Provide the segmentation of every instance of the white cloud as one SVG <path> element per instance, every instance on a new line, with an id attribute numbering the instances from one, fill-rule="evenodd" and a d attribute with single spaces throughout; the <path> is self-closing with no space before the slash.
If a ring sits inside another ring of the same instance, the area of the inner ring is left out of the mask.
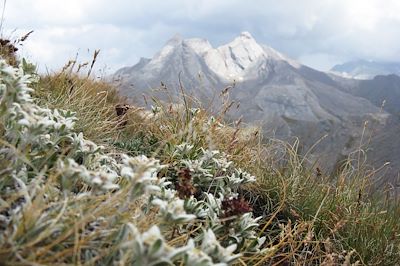
<path id="1" fill-rule="evenodd" d="M 134 64 L 142 56 L 148 57 L 155 53 L 167 40 L 177 32 L 186 37 L 206 37 L 215 45 L 229 41 L 243 30 L 248 30 L 261 42 L 269 45 L 297 59 L 304 60 L 312 66 L 327 68 L 329 63 L 356 58 L 380 60 L 400 61 L 400 0 L 381 0 L 282 0 L 278 1 L 202 0 L 172 0 L 168 1 L 150 0 L 115 0 L 111 1 L 99 0 L 13 0 L 7 2 L 4 27 L 6 34 L 17 28 L 18 32 L 36 30 L 26 44 L 25 53 L 30 55 L 32 59 L 52 68 L 58 68 L 78 52 L 86 61 L 95 49 L 102 49 L 99 65 L 107 64 L 112 71 L 121 66 Z"/>
<path id="2" fill-rule="evenodd" d="M 314 65 L 312 66 L 316 67 L 321 70 L 327 71 L 332 68 L 332 66 L 343 62 L 345 59 L 337 55 L 330 54 L 324 53 L 314 53 L 310 54 L 306 54 L 302 55 L 297 59 L 300 61 L 304 64 L 308 66 Z"/>

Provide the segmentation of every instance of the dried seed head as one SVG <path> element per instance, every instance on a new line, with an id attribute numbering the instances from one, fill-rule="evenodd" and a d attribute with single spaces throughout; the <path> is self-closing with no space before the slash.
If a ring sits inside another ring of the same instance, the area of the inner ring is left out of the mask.
<path id="1" fill-rule="evenodd" d="M 222 201 L 222 207 L 224 215 L 224 217 L 229 217 L 233 216 L 238 215 L 252 211 L 252 207 L 250 205 L 248 201 L 241 197 L 239 198 L 229 199 Z"/>
<path id="2" fill-rule="evenodd" d="M 178 173 L 178 180 L 175 186 L 176 191 L 177 189 L 178 195 L 181 199 L 188 198 L 196 193 L 197 189 L 193 186 L 191 173 L 189 168 L 182 168 Z"/>

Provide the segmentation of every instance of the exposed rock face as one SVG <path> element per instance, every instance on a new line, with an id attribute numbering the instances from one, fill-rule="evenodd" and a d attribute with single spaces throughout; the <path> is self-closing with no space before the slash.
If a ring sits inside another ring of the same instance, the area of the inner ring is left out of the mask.
<path id="1" fill-rule="evenodd" d="M 211 46 L 206 40 L 198 39 L 183 40 L 180 36 L 176 36 L 168 42 L 152 59 L 143 59 L 136 65 L 130 68 L 124 68 L 116 72 L 115 76 L 122 82 L 120 93 L 125 96 L 127 96 L 137 102 L 143 103 L 143 94 L 147 96 L 154 95 L 161 98 L 166 97 L 166 93 L 170 93 L 174 96 L 180 93 L 180 82 L 187 90 L 196 89 L 198 97 L 207 97 L 216 93 L 213 89 L 214 85 L 219 87 L 220 83 L 217 75 L 210 71 L 203 58 L 204 53 Z M 164 86 L 159 87 L 162 81 Z M 166 92 L 165 88 L 169 89 Z"/>
<path id="2" fill-rule="evenodd" d="M 122 82 L 120 93 L 140 103 L 144 103 L 142 94 L 155 96 L 167 100 L 165 90 L 173 97 L 179 95 L 180 82 L 185 88 L 186 92 L 201 100 L 205 105 L 219 94 L 224 87 L 235 83 L 234 88 L 229 91 L 231 100 L 241 104 L 239 109 L 234 108 L 227 114 L 230 119 L 243 118 L 244 122 L 261 125 L 266 135 L 288 140 L 294 137 L 300 137 L 303 153 L 322 137 L 327 135 L 314 150 L 311 154 L 327 171 L 332 170 L 336 164 L 359 145 L 365 121 L 374 126 L 374 131 L 384 135 L 384 129 L 388 127 L 388 120 L 392 126 L 397 123 L 392 119 L 391 115 L 372 103 L 370 98 L 354 89 L 360 82 L 333 76 L 307 67 L 283 55 L 272 48 L 258 44 L 248 32 L 243 32 L 231 42 L 214 49 L 206 39 L 183 39 L 177 36 L 172 39 L 151 59 L 143 59 L 134 66 L 121 69 L 115 74 Z M 386 143 L 387 139 L 383 137 L 378 141 Z M 370 134 L 368 127 L 364 135 Z M 219 102 L 214 100 L 214 104 Z"/>
<path id="3" fill-rule="evenodd" d="M 375 105 L 382 108 L 386 111 L 400 118 L 400 76 L 391 74 L 389 75 L 379 75 L 370 80 L 355 80 L 345 79 L 338 77 L 336 77 L 337 80 L 341 85 L 344 91 L 353 95 L 367 99 L 369 101 Z"/>
<path id="4" fill-rule="evenodd" d="M 217 74 L 219 78 L 228 82 L 233 80 L 242 81 L 249 78 L 250 76 L 257 77 L 258 71 L 260 69 L 265 72 L 267 66 L 262 63 L 269 61 L 285 61 L 292 64 L 292 66 L 298 67 L 299 65 L 295 62 L 287 58 L 272 48 L 260 45 L 254 39 L 248 32 L 243 32 L 230 43 L 221 46 L 215 49 L 209 49 L 204 55 L 205 62 L 211 71 Z"/>

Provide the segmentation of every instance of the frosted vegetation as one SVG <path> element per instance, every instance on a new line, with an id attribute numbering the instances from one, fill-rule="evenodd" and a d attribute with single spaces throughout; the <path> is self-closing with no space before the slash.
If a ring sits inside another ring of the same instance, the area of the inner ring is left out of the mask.
<path id="1" fill-rule="evenodd" d="M 400 214 L 398 202 L 388 190 L 377 194 L 371 193 L 370 172 L 364 165 L 349 158 L 335 176 L 328 176 L 323 169 L 310 167 L 306 158 L 298 155 L 299 144 L 263 138 L 256 127 L 239 126 L 240 120 L 230 125 L 222 121 L 230 102 L 220 106 L 222 110 L 213 117 L 207 111 L 192 104 L 183 91 L 183 103 L 152 101 L 153 107 L 149 111 L 133 106 L 123 115 L 115 114 L 116 107 L 126 107 L 111 85 L 93 79 L 78 70 L 83 67 L 72 62 L 60 72 L 39 77 L 35 72 L 35 67 L 22 59 L 21 64 L 13 57 L 10 65 L 4 61 L 0 62 L 0 264 L 13 265 L 278 265 L 287 263 L 293 265 L 399 265 L 400 251 L 398 218 Z"/>
<path id="2" fill-rule="evenodd" d="M 215 150 L 198 149 L 189 143 L 179 143 L 168 151 L 173 159 L 172 163 L 162 165 L 158 160 L 141 155 L 134 157 L 118 152 L 107 152 L 105 148 L 85 138 L 83 134 L 73 129 L 77 119 L 74 112 L 39 107 L 32 96 L 32 86 L 37 80 L 37 76 L 23 67 L 15 68 L 0 60 L 0 110 L 1 122 L 4 126 L 4 138 L 0 155 L 3 162 L 7 162 L 1 171 L 0 190 L 3 206 L 13 197 L 16 203 L 2 208 L 0 216 L 0 242 L 11 248 L 10 253 L 18 257 L 18 250 L 48 239 L 56 240 L 68 230 L 64 214 L 75 208 L 73 202 L 88 201 L 92 197 L 102 197 L 103 201 L 111 200 L 115 195 L 120 199 L 114 207 L 116 214 L 106 217 L 97 217 L 90 225 L 79 229 L 80 235 L 93 236 L 92 241 L 110 243 L 110 253 L 108 257 L 100 254 L 100 244 L 83 246 L 80 257 L 87 261 L 96 259 L 105 264 L 132 263 L 136 265 L 154 265 L 182 262 L 186 265 L 228 265 L 245 253 L 259 252 L 266 237 L 259 237 L 256 232 L 258 218 L 252 216 L 251 209 L 239 196 L 238 192 L 242 185 L 255 181 L 255 177 L 235 167 L 226 154 Z M 144 230 L 133 222 L 145 216 L 157 209 L 153 225 Z M 134 209 L 132 222 L 120 223 L 117 219 L 119 214 L 129 212 L 133 201 L 142 207 Z M 191 237 L 183 241 L 169 241 L 171 231 Z M 49 207 L 35 210 L 38 202 Z M 99 232 L 96 228 L 105 223 L 109 225 Z M 64 249 L 68 247 L 68 239 L 64 239 Z M 25 234 L 35 234 L 35 239 Z M 197 116 L 194 110 L 191 115 Z M 80 212 L 76 209 L 77 218 Z"/>

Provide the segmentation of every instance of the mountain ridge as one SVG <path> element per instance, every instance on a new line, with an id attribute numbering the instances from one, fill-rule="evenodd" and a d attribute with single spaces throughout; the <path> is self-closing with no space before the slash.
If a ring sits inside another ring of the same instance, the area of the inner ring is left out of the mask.
<path id="1" fill-rule="evenodd" d="M 335 74 L 340 75 L 344 77 L 365 80 L 372 79 L 379 75 L 386 75 L 395 74 L 400 76 L 400 63 L 396 62 L 380 62 L 364 60 L 355 60 L 353 61 L 349 61 L 342 64 L 338 64 L 331 68 L 331 72 Z"/>
<path id="2" fill-rule="evenodd" d="M 329 136 L 316 147 L 311 155 L 324 161 L 324 167 L 332 171 L 338 160 L 359 146 L 355 140 L 368 133 L 363 131 L 364 122 L 368 121 L 377 128 L 373 131 L 381 134 L 391 114 L 381 110 L 364 95 L 355 93 L 329 74 L 305 66 L 287 57 L 270 47 L 258 44 L 249 32 L 243 32 L 229 43 L 213 48 L 207 40 L 198 38 L 186 39 L 175 36 L 157 53 L 149 60 L 144 59 L 132 67 L 119 70 L 115 75 L 121 79 L 120 93 L 132 99 L 140 104 L 144 104 L 143 95 L 165 99 L 165 92 L 160 87 L 161 82 L 168 88 L 177 102 L 180 94 L 177 88 L 183 85 L 189 95 L 198 99 L 203 103 L 209 103 L 225 86 L 236 85 L 229 93 L 230 100 L 240 104 L 239 110 L 230 110 L 227 114 L 228 119 L 234 120 L 242 118 L 245 123 L 259 123 L 266 135 L 286 140 L 298 137 L 306 150 L 310 148 L 325 135 Z M 213 103 L 219 105 L 219 101 Z"/>

